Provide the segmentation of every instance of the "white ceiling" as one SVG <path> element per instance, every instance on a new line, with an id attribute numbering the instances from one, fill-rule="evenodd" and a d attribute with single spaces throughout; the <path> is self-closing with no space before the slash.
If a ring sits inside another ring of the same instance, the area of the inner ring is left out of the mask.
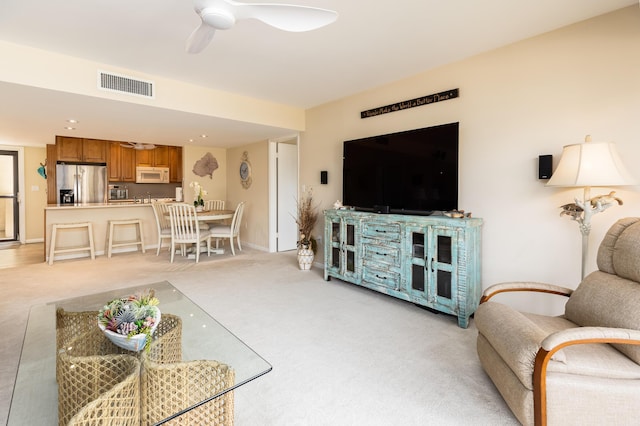
<path id="1" fill-rule="evenodd" d="M 278 2 L 312 6 L 335 10 L 339 13 L 338 21 L 326 27 L 306 33 L 287 33 L 253 20 L 240 21 L 229 31 L 217 31 L 211 44 L 201 54 L 189 55 L 184 49 L 186 39 L 199 22 L 191 0 L 1 0 L 0 5 L 0 40 L 55 52 L 144 73 L 303 108 L 309 108 L 413 75 L 423 71 L 624 7 L 637 4 L 637 0 L 486 0 L 481 2 L 476 0 L 283 0 Z M 192 142 L 199 145 L 231 146 L 291 134 L 290 130 L 250 124 L 162 109 L 21 86 L 0 82 L 0 143 L 38 144 L 51 143 L 54 134 L 182 145 L 201 132 L 210 137 Z M 67 117 L 83 117 L 75 133 L 62 130 L 60 120 L 62 113 Z"/>

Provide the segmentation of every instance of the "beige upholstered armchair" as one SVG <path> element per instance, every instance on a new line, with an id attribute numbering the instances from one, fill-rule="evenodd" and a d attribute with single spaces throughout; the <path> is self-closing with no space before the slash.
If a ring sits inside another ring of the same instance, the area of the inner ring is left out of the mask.
<path id="1" fill-rule="evenodd" d="M 477 349 L 481 364 L 519 421 L 526 425 L 638 424 L 640 409 L 640 218 L 627 218 L 618 221 L 609 229 L 600 246 L 597 256 L 598 270 L 588 275 L 575 290 L 547 284 L 531 283 L 504 283 L 487 288 L 475 316 L 475 321 L 478 331 Z M 503 291 L 537 291 L 568 296 L 564 315 L 555 317 L 520 312 L 489 299 Z"/>

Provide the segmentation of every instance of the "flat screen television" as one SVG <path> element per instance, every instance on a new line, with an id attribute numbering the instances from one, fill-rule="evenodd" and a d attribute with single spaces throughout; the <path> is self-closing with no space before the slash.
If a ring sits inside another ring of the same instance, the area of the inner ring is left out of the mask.
<path id="1" fill-rule="evenodd" d="M 343 174 L 343 205 L 354 207 L 358 210 L 408 214 L 430 214 L 436 211 L 448 211 L 458 209 L 458 142 L 459 122 L 430 127 L 348 141 L 344 141 Z"/>

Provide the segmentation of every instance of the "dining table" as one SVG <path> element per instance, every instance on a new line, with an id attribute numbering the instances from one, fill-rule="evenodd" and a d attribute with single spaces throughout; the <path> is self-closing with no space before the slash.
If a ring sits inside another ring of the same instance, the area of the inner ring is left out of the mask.
<path id="1" fill-rule="evenodd" d="M 196 214 L 198 221 L 206 222 L 215 221 L 232 218 L 234 214 L 235 210 L 203 210 L 201 211 L 196 211 Z"/>
<path id="2" fill-rule="evenodd" d="M 200 211 L 196 210 L 196 217 L 199 223 L 207 223 L 219 221 L 233 218 L 235 211 L 233 210 L 202 210 Z M 224 254 L 224 248 L 214 248 L 216 249 L 211 249 L 210 253 L 220 254 Z M 189 253 L 187 258 L 195 258 L 195 253 Z M 168 212 L 164 215 L 169 216 Z M 207 247 L 204 247 L 205 252 Z M 201 250 L 202 253 L 202 247 Z"/>

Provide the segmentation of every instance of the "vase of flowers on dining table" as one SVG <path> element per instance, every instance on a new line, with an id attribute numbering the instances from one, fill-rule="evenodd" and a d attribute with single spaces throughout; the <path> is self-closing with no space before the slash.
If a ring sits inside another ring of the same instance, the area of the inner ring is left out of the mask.
<path id="1" fill-rule="evenodd" d="M 207 195 L 207 191 L 195 180 L 188 185 L 194 190 L 194 204 L 196 211 L 201 212 L 204 208 L 204 196 Z"/>

